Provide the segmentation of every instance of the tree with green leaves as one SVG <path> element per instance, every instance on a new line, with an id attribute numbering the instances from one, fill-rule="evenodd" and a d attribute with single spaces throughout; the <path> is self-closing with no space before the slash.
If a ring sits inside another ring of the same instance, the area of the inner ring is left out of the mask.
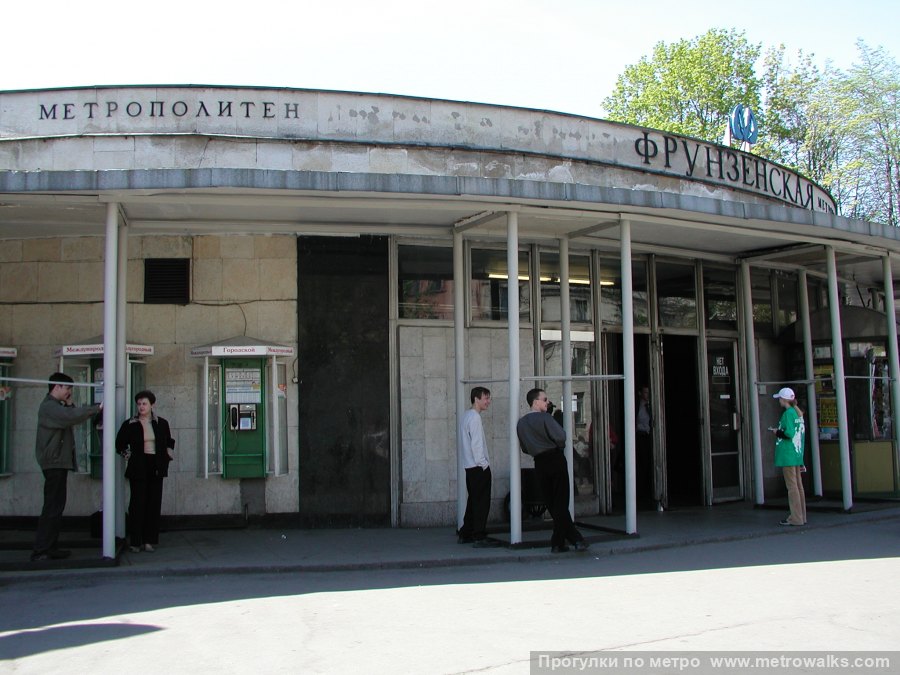
<path id="1" fill-rule="evenodd" d="M 837 183 L 848 183 L 853 188 L 842 206 L 842 212 L 847 215 L 900 227 L 900 65 L 881 48 L 870 48 L 860 40 L 857 44 L 859 59 L 848 71 L 835 78 L 832 88 L 832 94 L 842 113 L 840 121 L 847 140 L 848 153 L 836 168 L 833 180 Z"/>
<path id="2" fill-rule="evenodd" d="M 614 92 L 602 103 L 610 119 L 696 137 L 710 141 L 721 140 L 728 116 L 735 105 L 741 103 L 755 110 L 759 108 L 761 83 L 756 75 L 755 66 L 761 47 L 748 42 L 743 32 L 712 29 L 693 40 L 681 40 L 671 45 L 660 42 L 655 45 L 652 57 L 644 57 L 636 64 L 628 66 L 619 77 Z"/>
<path id="3" fill-rule="evenodd" d="M 731 110 L 738 102 L 753 109 L 759 124 L 759 139 L 751 152 L 800 172 L 829 190 L 837 202 L 839 214 L 900 227 L 900 66 L 881 48 L 873 49 L 858 41 L 859 60 L 845 73 L 828 65 L 820 70 L 810 56 L 799 52 L 792 65 L 783 45 L 766 51 L 761 79 L 755 73 L 762 46 L 748 43 L 742 32 L 713 29 L 692 40 L 681 40 L 671 45 L 657 43 L 652 56 L 626 68 L 619 77 L 613 94 L 603 101 L 610 119 L 720 142 Z"/>

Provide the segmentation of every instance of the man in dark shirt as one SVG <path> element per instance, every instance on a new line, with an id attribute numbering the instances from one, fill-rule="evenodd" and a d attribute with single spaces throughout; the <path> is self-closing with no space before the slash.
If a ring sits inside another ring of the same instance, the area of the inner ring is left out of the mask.
<path id="1" fill-rule="evenodd" d="M 74 426 L 98 414 L 102 409 L 102 404 L 76 407 L 72 401 L 73 379 L 66 374 L 57 372 L 50 376 L 47 395 L 39 406 L 35 451 L 37 461 L 44 475 L 44 500 L 36 534 L 31 561 L 38 561 L 64 558 L 70 556 L 70 551 L 58 548 L 59 532 L 67 497 L 67 474 L 76 470 Z"/>
<path id="2" fill-rule="evenodd" d="M 551 541 L 551 551 L 556 554 L 568 551 L 567 541 L 571 543 L 576 551 L 585 551 L 590 547 L 574 524 L 569 511 L 570 483 L 566 458 L 563 451 L 566 439 L 565 431 L 547 411 L 548 399 L 543 389 L 534 388 L 527 393 L 526 400 L 531 410 L 518 421 L 517 434 L 522 451 L 534 457 L 535 469 L 544 498 L 554 523 Z"/>

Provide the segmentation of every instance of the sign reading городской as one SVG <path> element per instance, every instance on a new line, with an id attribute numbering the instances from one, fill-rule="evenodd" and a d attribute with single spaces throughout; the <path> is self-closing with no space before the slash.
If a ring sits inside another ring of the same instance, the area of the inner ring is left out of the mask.
<path id="1" fill-rule="evenodd" d="M 389 147 L 448 148 L 542 156 L 623 168 L 754 192 L 803 209 L 834 213 L 836 204 L 828 193 L 799 174 L 757 156 L 724 146 L 635 126 L 565 114 L 491 105 L 384 95 L 305 90 L 174 86 L 170 87 L 128 87 L 0 92 L 0 142 L 36 138 L 147 135 L 198 135 L 384 145 Z"/>

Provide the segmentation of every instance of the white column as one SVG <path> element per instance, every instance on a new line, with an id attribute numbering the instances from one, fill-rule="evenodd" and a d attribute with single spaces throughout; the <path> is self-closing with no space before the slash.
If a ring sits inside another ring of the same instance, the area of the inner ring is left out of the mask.
<path id="1" fill-rule="evenodd" d="M 806 430 L 809 443 L 812 468 L 813 493 L 818 496 L 823 495 L 822 484 L 816 396 L 814 379 L 813 354 L 809 312 L 809 304 L 807 280 L 807 274 L 804 270 L 799 272 L 800 308 L 800 319 L 803 332 L 804 356 L 806 379 L 811 382 L 806 385 L 808 408 L 805 412 L 807 423 Z"/>
<path id="2" fill-rule="evenodd" d="M 753 317 L 752 290 L 749 262 L 741 261 L 741 285 L 743 305 L 745 350 L 747 361 L 749 388 L 749 404 L 751 420 L 751 432 L 752 462 L 755 504 L 760 505 L 764 504 L 764 485 L 760 429 L 759 392 L 757 383 L 759 378 L 756 356 L 754 321 Z"/>
<path id="3" fill-rule="evenodd" d="M 832 338 L 832 355 L 834 367 L 834 388 L 836 396 L 839 442 L 841 465 L 841 480 L 844 510 L 849 511 L 853 506 L 850 464 L 849 438 L 847 434 L 848 426 L 848 419 L 845 386 L 845 378 L 842 342 L 842 332 L 840 318 L 840 301 L 838 292 L 837 271 L 834 247 L 826 246 L 826 254 L 828 281 L 829 309 L 830 313 Z"/>
<path id="4" fill-rule="evenodd" d="M 887 329 L 887 346 L 891 383 L 890 387 L 892 407 L 892 429 L 894 477 L 894 489 L 897 490 L 900 485 L 900 477 L 897 472 L 900 467 L 900 358 L 898 358 L 898 343 L 896 323 L 896 313 L 890 255 L 886 255 L 882 257 L 883 267 L 886 319 Z"/>
<path id="5" fill-rule="evenodd" d="M 625 529 L 627 534 L 637 533 L 636 510 L 636 471 L 635 452 L 636 430 L 636 403 L 633 302 L 633 287 L 630 220 L 621 220 L 620 245 L 622 296 L 624 397 L 625 478 L 626 516 Z"/>
<path id="6" fill-rule="evenodd" d="M 210 406 L 209 395 L 209 356 L 204 356 L 203 375 L 203 390 L 201 394 L 202 406 L 202 421 L 203 427 L 202 432 L 203 444 L 202 442 L 203 456 L 203 475 L 205 479 L 209 478 L 209 448 L 210 435 L 209 431 L 210 425 L 209 410 Z"/>
<path id="7" fill-rule="evenodd" d="M 516 430 L 520 406 L 519 398 L 520 392 L 519 300 L 518 283 L 518 220 L 516 212 L 507 212 L 508 227 L 507 238 L 508 310 L 509 379 L 509 454 L 510 476 L 510 544 L 517 544 L 522 542 L 520 452 Z"/>
<path id="8" fill-rule="evenodd" d="M 461 423 L 466 410 L 466 386 L 463 382 L 466 370 L 465 347 L 465 337 L 464 256 L 464 245 L 462 233 L 454 231 L 453 240 L 453 273 L 454 295 L 454 344 L 455 366 L 455 388 L 457 440 L 457 529 L 462 527 L 467 499 L 467 491 L 465 477 L 465 469 L 462 459 L 462 434 Z"/>
<path id="9" fill-rule="evenodd" d="M 128 416 L 129 407 L 127 383 L 129 378 L 126 349 L 127 333 L 126 329 L 127 317 L 126 309 L 127 287 L 127 257 L 128 235 L 127 224 L 123 222 L 119 225 L 118 234 L 117 281 L 116 296 L 116 340 L 118 348 L 116 354 L 116 401 L 117 419 L 108 418 L 108 424 L 104 423 L 104 433 L 116 434 L 121 421 Z M 115 458 L 115 535 L 120 538 L 126 537 L 124 459 L 116 453 Z"/>
<path id="10" fill-rule="evenodd" d="M 119 250 L 118 241 L 118 203 L 107 203 L 104 278 L 104 392 L 103 396 L 104 420 L 110 421 L 110 428 L 104 423 L 103 444 L 103 463 L 102 499 L 103 509 L 102 536 L 102 554 L 104 558 L 115 558 L 115 504 L 116 464 L 115 446 L 116 422 L 118 418 L 116 401 L 117 321 L 117 289 L 118 275 L 117 266 Z"/>
<path id="11" fill-rule="evenodd" d="M 270 385 L 272 411 L 269 417 L 270 423 L 272 443 L 271 452 L 273 452 L 273 467 L 275 476 L 281 475 L 281 470 L 280 447 L 281 441 L 279 428 L 280 424 L 278 398 L 278 376 L 276 358 L 273 354 L 270 361 L 271 381 L 271 387 Z"/>
<path id="12" fill-rule="evenodd" d="M 560 295 L 561 313 L 561 374 L 565 377 L 571 376 L 571 319 L 569 269 L 569 241 L 563 237 L 559 242 Z M 573 444 L 574 416 L 572 400 L 572 382 L 569 378 L 562 381 L 562 397 L 564 428 L 566 436 L 565 453 L 568 467 L 569 483 L 569 509 L 571 517 L 575 518 L 574 505 L 574 461 Z"/>

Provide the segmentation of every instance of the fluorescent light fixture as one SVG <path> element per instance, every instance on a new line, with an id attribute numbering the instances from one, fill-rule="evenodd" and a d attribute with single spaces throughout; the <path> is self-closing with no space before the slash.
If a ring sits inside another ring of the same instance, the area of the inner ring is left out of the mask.
<path id="1" fill-rule="evenodd" d="M 508 274 L 496 273 L 489 273 L 488 276 L 489 279 L 508 280 Z M 527 281 L 531 278 L 527 275 L 519 275 L 518 280 L 523 281 Z M 540 281 L 550 281 L 550 277 L 540 277 Z"/>
<path id="2" fill-rule="evenodd" d="M 590 285 L 590 279 L 571 278 L 569 283 L 575 285 Z M 488 273 L 488 279 L 499 279 L 506 280 L 508 275 L 500 273 Z M 540 282 L 558 282 L 559 279 L 547 276 L 540 276 Z M 520 275 L 517 279 L 524 281 L 530 280 L 528 275 Z M 614 282 L 601 282 L 601 285 L 610 285 Z"/>

